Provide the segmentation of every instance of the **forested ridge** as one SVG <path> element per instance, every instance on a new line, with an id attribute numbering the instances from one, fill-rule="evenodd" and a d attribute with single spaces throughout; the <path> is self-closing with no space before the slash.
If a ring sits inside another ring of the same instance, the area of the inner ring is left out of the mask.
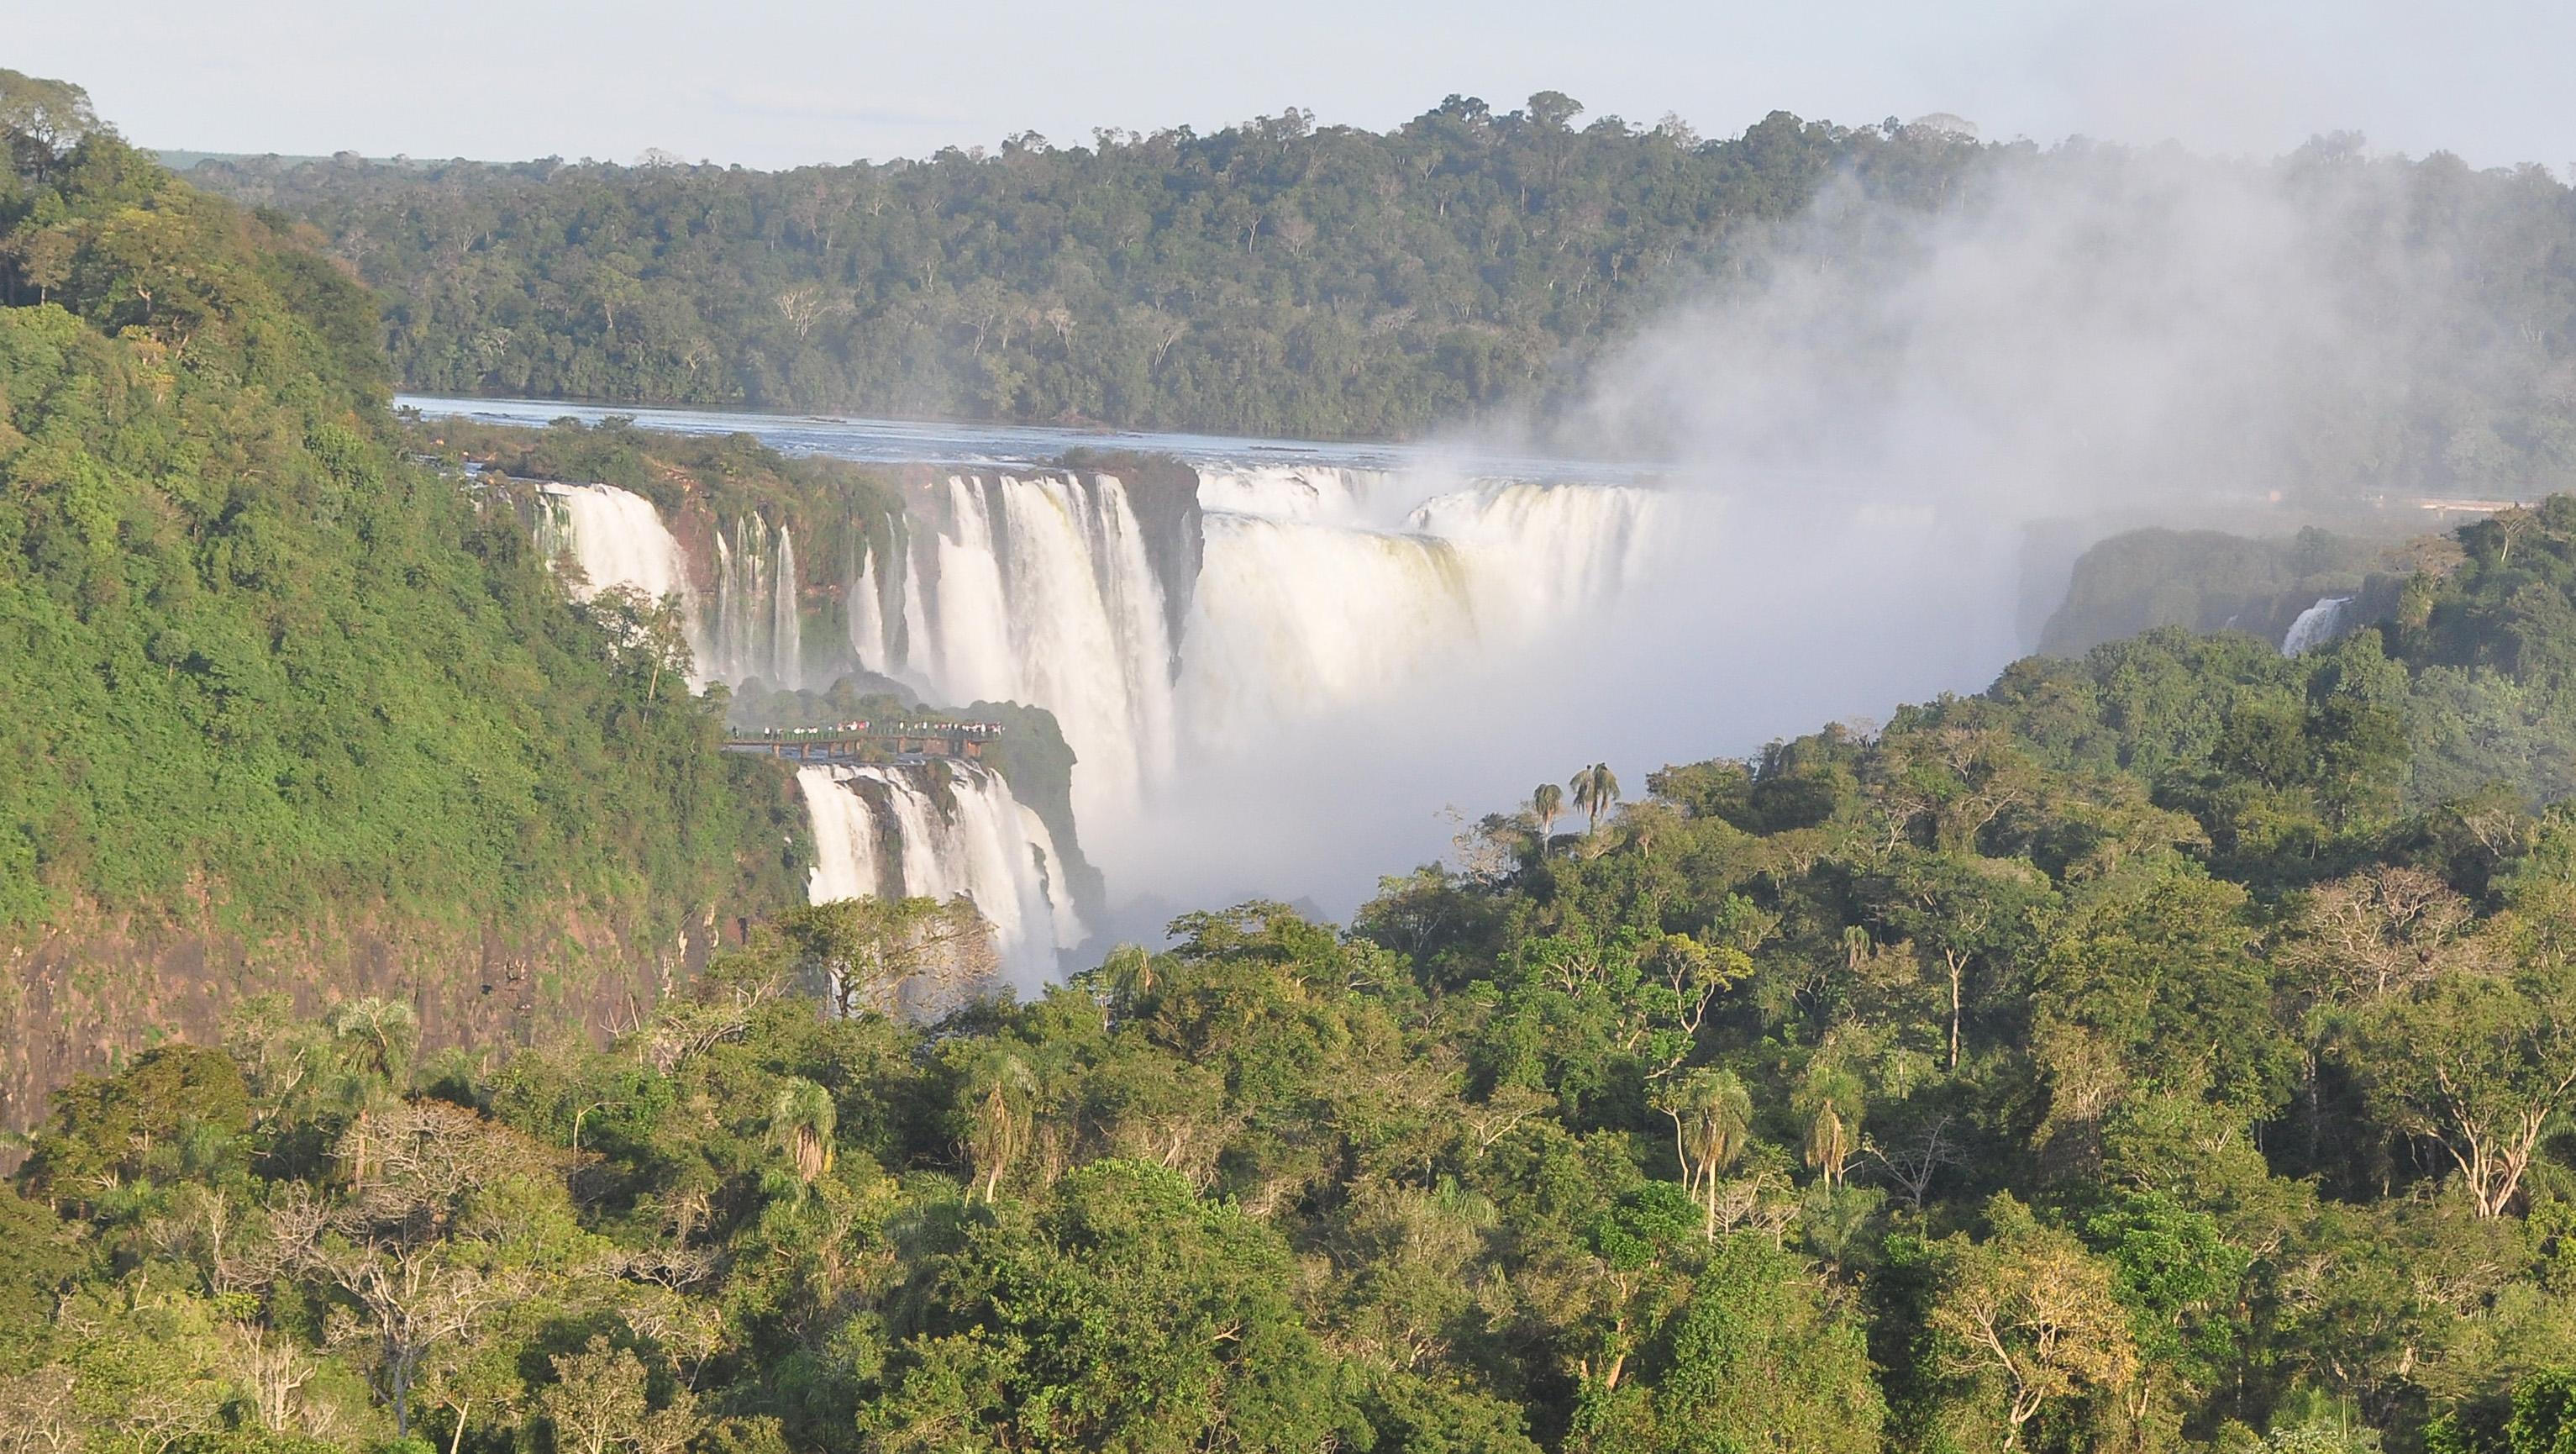
<path id="1" fill-rule="evenodd" d="M 779 903 L 792 893 L 779 837 L 783 790 L 717 755 L 721 707 L 656 684 L 655 656 L 615 601 L 572 607 L 511 510 L 398 453 L 371 297 L 302 237 L 180 182 L 96 123 L 77 89 L 3 73 L 0 232 L 18 240 L 0 280 L 0 732 L 0 936 L 18 957 L 1 1006 L 9 1089 L 24 1093 L 47 1066 L 97 1055 L 119 1035 L 220 1004 L 245 953 L 265 978 L 332 983 L 373 944 L 406 943 L 422 961 L 398 972 L 451 1011 L 439 1031 L 524 996 L 556 1013 L 586 1016 L 595 984 L 672 954 L 722 900 Z M 173 984 L 153 961 L 180 942 L 221 945 Z M 41 1107 L 13 1103 L 6 1118 L 23 1126 Z"/>
<path id="2" fill-rule="evenodd" d="M 1200 137 L 1183 128 L 1062 148 L 1023 134 L 989 155 L 950 148 L 927 160 L 762 173 L 704 165 L 206 162 L 191 172 L 208 186 L 315 221 L 388 299 L 387 343 L 406 384 L 434 390 L 975 417 L 1056 419 L 1328 437 L 1403 434 L 1524 395 L 1653 296 L 1651 286 L 1746 222 L 1793 214 L 1834 166 L 1857 165 L 1899 191 L 1933 192 L 1974 150 L 1930 131 L 1893 138 L 1775 116 L 1737 140 L 1704 146 L 1679 123 L 1644 132 L 1610 117 L 1577 130 L 1578 105 L 1550 92 L 1508 116 L 1461 97 L 1385 136 L 1286 114 Z"/>
<path id="3" fill-rule="evenodd" d="M 1167 951 L 1124 949 L 1030 1005 L 980 1004 L 929 1027 L 822 1012 L 900 971 L 900 916 L 863 903 L 791 911 L 605 1047 L 572 1036 L 507 1053 L 418 1055 L 404 1006 L 349 1000 L 318 1021 L 254 1000 L 212 1045 L 163 1047 L 61 1092 L 0 1212 L 0 1400 L 44 1448 L 536 1450 L 1251 1449 L 2559 1450 L 2576 1418 L 2576 816 L 2503 786 L 2417 802 L 2411 697 L 2450 668 L 2556 692 L 2576 665 L 2576 498 L 2460 531 L 2456 561 L 2411 578 L 2396 616 L 2295 660 L 2248 636 L 2163 629 L 2068 660 L 2020 662 L 1985 693 L 1653 775 L 1633 803 L 1598 765 L 1477 826 L 1453 863 L 1393 879 L 1341 930 L 1266 902 L 1182 917 Z"/>

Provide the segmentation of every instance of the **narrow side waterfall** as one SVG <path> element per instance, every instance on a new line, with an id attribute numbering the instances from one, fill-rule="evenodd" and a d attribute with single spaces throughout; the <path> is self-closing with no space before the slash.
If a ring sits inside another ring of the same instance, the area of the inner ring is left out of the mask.
<path id="1" fill-rule="evenodd" d="M 716 679 L 736 684 L 756 677 L 776 687 L 805 687 L 797 562 L 790 530 L 772 530 L 758 515 L 746 516 L 714 534 L 713 603 L 696 588 L 685 551 L 649 500 L 609 484 L 544 484 L 538 544 L 553 555 L 569 554 L 583 573 L 575 594 L 585 600 L 614 585 L 632 586 L 656 599 L 675 594 L 683 599 L 695 667 L 693 687 Z"/>
<path id="2" fill-rule="evenodd" d="M 808 902 L 895 895 L 949 899 L 963 894 L 993 928 L 1007 982 L 1028 994 L 1055 978 L 1058 950 L 1076 946 L 1087 936 L 1054 840 L 1036 813 L 1019 803 L 999 774 L 978 764 L 935 760 L 878 765 L 799 768 L 797 776 L 818 853 L 808 884 Z"/>
<path id="3" fill-rule="evenodd" d="M 890 674 L 896 665 L 887 638 L 882 589 L 871 544 L 862 535 L 853 547 L 853 566 L 849 573 L 846 618 L 853 657 L 863 669 L 880 674 Z"/>
<path id="4" fill-rule="evenodd" d="M 783 526 L 773 533 L 763 518 L 752 514 L 715 533 L 717 602 L 707 633 L 709 648 L 703 667 L 709 677 L 735 684 L 757 679 L 776 689 L 805 687 L 797 570 L 791 532 Z"/>
<path id="5" fill-rule="evenodd" d="M 2280 649 L 2284 656 L 2297 656 L 2329 643 L 2338 635 L 2345 609 L 2354 598 L 2349 595 L 2324 597 L 2300 613 L 2285 633 Z"/>

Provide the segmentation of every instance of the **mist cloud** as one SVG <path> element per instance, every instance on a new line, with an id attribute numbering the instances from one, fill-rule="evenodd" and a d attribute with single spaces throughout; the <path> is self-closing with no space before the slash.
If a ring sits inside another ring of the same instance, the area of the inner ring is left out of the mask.
<path id="1" fill-rule="evenodd" d="M 1441 665 L 1399 696 L 1312 719 L 1255 756 L 1198 765 L 1142 852 L 1127 844 L 1112 877 L 1190 898 L 1307 894 L 1338 915 L 1364 897 L 1377 876 L 1440 855 L 1456 825 L 1436 810 L 1504 810 L 1585 762 L 1608 759 L 1636 796 L 1655 766 L 1753 752 L 1764 742 L 1950 691 L 1976 692 L 2036 640 L 2032 598 L 2053 605 L 2076 549 L 2115 528 L 2150 522 L 2284 531 L 2371 497 L 2442 485 L 2496 397 L 2537 367 L 2533 346 L 2501 329 L 2465 283 L 2471 267 L 2423 203 L 2445 171 L 2370 161 L 2336 146 L 2267 164 L 2075 146 L 1994 155 L 1932 209 L 1840 180 L 1795 220 L 1743 241 L 1704 285 L 1606 359 L 1557 436 L 1572 451 L 1669 461 L 1669 507 L 1648 577 L 1601 614 Z"/>

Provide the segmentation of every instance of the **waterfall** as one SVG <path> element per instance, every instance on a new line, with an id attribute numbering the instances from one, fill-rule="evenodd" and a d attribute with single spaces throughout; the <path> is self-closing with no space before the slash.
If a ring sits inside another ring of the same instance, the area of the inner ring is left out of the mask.
<path id="1" fill-rule="evenodd" d="M 2281 643 L 2281 653 L 2286 656 L 2300 655 L 2332 641 L 2338 632 L 2345 609 L 2354 598 L 2350 595 L 2322 597 L 2313 605 L 2303 610 L 2290 626 Z"/>
<path id="2" fill-rule="evenodd" d="M 790 531 L 784 524 L 779 528 L 775 570 L 773 575 L 772 632 L 772 674 L 769 679 L 775 685 L 791 688 L 803 686 L 799 579 Z"/>
<path id="3" fill-rule="evenodd" d="M 1417 507 L 1407 521 L 1412 529 L 1450 542 L 1459 550 L 1475 586 L 1480 616 L 1490 626 L 1507 624 L 1523 632 L 1541 630 L 1606 605 L 1643 573 L 1653 495 L 1636 487 L 1538 484 L 1506 480 L 1438 496 Z"/>
<path id="4" fill-rule="evenodd" d="M 711 645 L 705 667 L 709 677 L 737 684 L 757 678 L 772 688 L 791 689 L 803 686 L 799 579 L 791 534 L 783 525 L 773 536 L 764 518 L 754 514 L 738 519 L 731 530 L 715 532 L 717 601 L 708 634 Z"/>
<path id="5" fill-rule="evenodd" d="M 1641 571 L 1651 495 L 1634 488 L 1497 482 L 1435 497 L 1413 510 L 1402 534 L 1309 520 L 1207 511 L 1205 559 L 1184 639 L 1181 711 L 1190 743 L 1223 751 L 1253 747 L 1266 732 L 1325 711 L 1418 690 L 1426 675 L 1468 660 L 1473 654 L 1530 641 L 1607 604 Z"/>
<path id="6" fill-rule="evenodd" d="M 863 534 L 854 548 L 855 568 L 852 572 L 846 598 L 846 615 L 851 647 L 855 658 L 862 669 L 881 674 L 890 673 L 894 666 L 886 638 L 884 613 L 872 547 Z"/>
<path id="7" fill-rule="evenodd" d="M 1169 770 L 1174 737 L 1169 638 L 1161 591 L 1125 488 L 1115 477 L 1050 475 L 953 476 L 931 493 L 912 524 L 901 592 L 904 652 L 887 663 L 918 680 L 934 699 L 954 704 L 983 700 L 1024 702 L 1049 708 L 1080 760 L 1073 783 L 1077 817 L 1133 812 L 1147 785 Z"/>
<path id="8" fill-rule="evenodd" d="M 672 594 L 691 597 L 684 553 L 650 501 L 612 485 L 549 483 L 541 488 L 551 523 L 539 532 L 539 543 L 551 560 L 569 552 L 585 579 L 573 588 L 580 599 L 587 600 L 613 586 L 630 585 L 656 600 Z"/>
<path id="9" fill-rule="evenodd" d="M 1175 660 L 1158 580 L 1128 491 L 1108 475 L 953 475 L 911 496 L 905 546 L 888 556 L 863 543 L 850 557 L 848 622 L 853 653 L 870 669 L 910 679 L 932 701 L 1010 700 L 1050 709 L 1077 757 L 1073 783 L 1076 816 L 1085 823 L 1133 820 L 1154 790 L 1172 781 L 1181 751 L 1229 753 L 1318 713 L 1420 690 L 1425 675 L 1562 627 L 1611 601 L 1642 572 L 1652 492 L 1627 487 L 1494 481 L 1430 498 L 1389 530 L 1362 523 L 1371 508 L 1390 518 L 1395 476 L 1375 471 L 1311 465 L 1208 466 L 1198 476 L 1200 559 Z"/>
<path id="10" fill-rule="evenodd" d="M 713 533 L 716 556 L 712 605 L 692 584 L 688 558 L 649 500 L 607 484 L 544 484 L 536 541 L 552 557 L 569 553 L 585 577 L 575 593 L 585 601 L 613 585 L 633 586 L 657 600 L 674 593 L 682 598 L 694 661 L 693 688 L 715 679 L 737 684 L 756 678 L 781 689 L 805 686 L 799 577 L 792 534 L 784 525 L 774 531 L 755 513 Z"/>
<path id="11" fill-rule="evenodd" d="M 947 900 L 963 894 L 992 927 L 1007 981 L 1030 993 L 1054 978 L 1058 950 L 1076 946 L 1087 936 L 1055 843 L 1035 812 L 1019 803 L 999 774 L 979 764 L 937 760 L 877 765 L 801 768 L 796 775 L 816 844 L 817 862 L 808 879 L 809 903 L 888 894 Z"/>
<path id="12" fill-rule="evenodd" d="M 864 799 L 856 791 L 843 791 L 835 768 L 810 766 L 797 769 L 798 787 L 805 803 L 818 857 L 807 882 L 809 904 L 877 896 L 881 880 L 873 815 Z"/>
<path id="13" fill-rule="evenodd" d="M 1228 751 L 1253 746 L 1263 732 L 1334 707 L 1391 694 L 1438 660 L 1473 648 L 1479 629 L 1467 575 L 1453 545 L 1423 536 L 1363 531 L 1290 520 L 1210 512 L 1205 518 L 1205 558 L 1184 640 L 1180 699 L 1193 743 Z"/>

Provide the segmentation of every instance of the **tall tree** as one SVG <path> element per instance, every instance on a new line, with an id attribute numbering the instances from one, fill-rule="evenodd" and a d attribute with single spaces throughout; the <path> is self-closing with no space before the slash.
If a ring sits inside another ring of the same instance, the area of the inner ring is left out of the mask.
<path id="1" fill-rule="evenodd" d="M 1596 763 L 1577 772 L 1567 785 L 1573 801 L 1587 816 L 1586 837 L 1591 836 L 1600 820 L 1619 799 L 1621 790 L 1617 777 L 1605 763 Z"/>

